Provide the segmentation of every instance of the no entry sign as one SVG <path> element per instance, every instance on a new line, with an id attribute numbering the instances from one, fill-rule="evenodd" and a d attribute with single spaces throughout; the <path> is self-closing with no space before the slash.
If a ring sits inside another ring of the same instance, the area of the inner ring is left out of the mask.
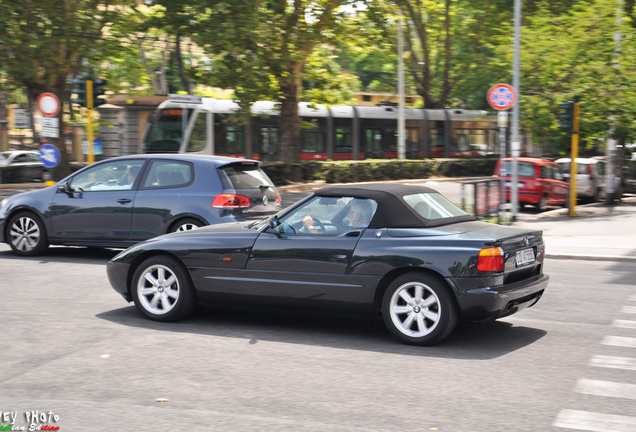
<path id="1" fill-rule="evenodd" d="M 492 108 L 499 110 L 507 110 L 511 108 L 514 104 L 516 100 L 516 94 L 514 90 L 511 86 L 507 84 L 500 83 L 492 86 L 489 90 L 487 94 L 487 98 L 488 102 Z"/>
<path id="2" fill-rule="evenodd" d="M 49 93 L 43 93 L 37 97 L 37 105 L 40 111 L 43 115 L 48 117 L 52 117 L 56 116 L 59 112 L 60 108 L 60 102 L 56 95 Z"/>

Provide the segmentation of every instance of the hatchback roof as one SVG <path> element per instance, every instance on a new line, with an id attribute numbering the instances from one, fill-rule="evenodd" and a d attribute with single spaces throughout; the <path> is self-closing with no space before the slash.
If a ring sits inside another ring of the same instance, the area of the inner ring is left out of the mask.
<path id="1" fill-rule="evenodd" d="M 519 157 L 516 159 L 520 162 L 542 163 L 549 163 L 553 162 L 553 161 L 546 159 L 539 158 L 525 157 Z M 509 157 L 502 160 L 506 161 L 512 161 L 512 158 Z"/>
<path id="2" fill-rule="evenodd" d="M 154 153 L 152 154 L 141 154 L 122 156 L 109 159 L 107 160 L 124 159 L 136 159 L 141 157 L 151 159 L 166 159 L 180 160 L 192 162 L 196 161 L 205 160 L 219 162 L 222 164 L 241 163 L 257 164 L 260 166 L 263 162 L 255 160 L 214 155 L 188 154 L 181 154 L 167 153 L 163 154 L 159 153 Z"/>

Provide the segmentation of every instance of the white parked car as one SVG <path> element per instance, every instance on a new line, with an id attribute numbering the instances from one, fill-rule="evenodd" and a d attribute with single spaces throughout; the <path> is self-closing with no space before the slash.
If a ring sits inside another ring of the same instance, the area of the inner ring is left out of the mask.
<path id="1" fill-rule="evenodd" d="M 605 179 L 607 163 L 603 157 L 595 157 L 591 158 L 576 158 L 577 170 L 576 182 L 577 194 L 578 198 L 587 198 L 594 203 L 600 199 L 605 199 L 607 191 L 606 178 Z M 562 169 L 564 178 L 569 182 L 571 171 L 570 164 L 572 159 L 568 158 L 561 158 L 556 161 Z M 622 194 L 622 190 L 620 177 L 616 177 L 616 197 L 620 198 Z"/>

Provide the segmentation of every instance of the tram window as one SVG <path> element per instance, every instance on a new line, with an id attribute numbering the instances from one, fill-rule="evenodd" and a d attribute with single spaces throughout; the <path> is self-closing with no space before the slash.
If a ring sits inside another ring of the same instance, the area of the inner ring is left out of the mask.
<path id="1" fill-rule="evenodd" d="M 191 133 L 189 141 L 187 145 L 187 152 L 197 152 L 201 151 L 205 148 L 207 140 L 207 113 L 201 112 L 198 116 L 195 123 Z"/>
<path id="2" fill-rule="evenodd" d="M 322 133 L 318 132 L 302 132 L 302 153 L 324 153 L 324 137 Z"/>
<path id="3" fill-rule="evenodd" d="M 276 161 L 278 156 L 278 127 L 260 127 L 260 135 L 261 139 L 260 146 L 260 159 L 263 161 Z"/>
<path id="4" fill-rule="evenodd" d="M 215 123 L 215 154 L 244 154 L 245 149 L 244 132 L 243 127 L 236 125 L 228 125 L 221 123 Z"/>
<path id="5" fill-rule="evenodd" d="M 159 114 L 154 116 L 155 120 L 153 122 L 143 147 L 145 153 L 155 153 L 159 152 L 178 153 L 180 146 L 184 121 L 184 115 L 186 124 L 189 120 L 192 113 L 192 109 L 185 110 L 181 109 L 163 109 Z"/>
<path id="6" fill-rule="evenodd" d="M 351 127 L 339 127 L 335 129 L 334 152 L 337 153 L 348 153 L 352 151 L 351 146 Z"/>

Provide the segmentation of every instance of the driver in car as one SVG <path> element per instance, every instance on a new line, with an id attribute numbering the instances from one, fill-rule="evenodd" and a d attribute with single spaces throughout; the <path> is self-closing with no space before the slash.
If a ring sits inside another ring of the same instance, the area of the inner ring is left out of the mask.
<path id="1" fill-rule="evenodd" d="M 351 228 L 367 228 L 373 213 L 373 208 L 370 202 L 365 199 L 353 199 L 349 205 L 349 219 Z M 305 231 L 314 234 L 320 233 L 319 228 L 315 225 L 314 220 L 310 215 L 306 215 L 303 220 Z"/>

